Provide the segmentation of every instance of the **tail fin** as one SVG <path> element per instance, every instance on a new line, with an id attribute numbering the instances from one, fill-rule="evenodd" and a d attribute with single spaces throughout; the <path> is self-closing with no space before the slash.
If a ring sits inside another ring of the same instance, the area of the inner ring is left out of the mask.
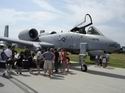
<path id="1" fill-rule="evenodd" d="M 9 37 L 9 25 L 5 25 L 4 36 L 5 37 Z M 10 45 L 7 41 L 1 41 L 0 44 L 0 46 L 5 46 L 3 47 Z"/>
<path id="2" fill-rule="evenodd" d="M 7 25 L 5 26 L 4 37 L 9 37 L 9 25 Z"/>

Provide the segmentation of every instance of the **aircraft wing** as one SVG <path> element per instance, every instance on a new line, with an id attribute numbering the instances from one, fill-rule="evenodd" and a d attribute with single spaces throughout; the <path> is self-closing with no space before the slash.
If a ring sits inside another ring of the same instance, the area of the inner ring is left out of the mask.
<path id="1" fill-rule="evenodd" d="M 35 47 L 35 48 L 43 46 L 45 47 L 54 46 L 53 44 L 46 42 L 42 42 L 28 41 L 22 40 L 7 38 L 9 37 L 0 37 L 0 41 L 5 41 L 11 43 L 15 43 L 20 45 L 29 46 Z"/>

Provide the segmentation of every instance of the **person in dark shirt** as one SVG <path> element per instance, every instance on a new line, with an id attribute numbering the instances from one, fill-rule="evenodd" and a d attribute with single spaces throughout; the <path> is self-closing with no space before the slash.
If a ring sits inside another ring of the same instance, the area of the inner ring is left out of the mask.
<path id="1" fill-rule="evenodd" d="M 22 74 L 22 68 L 24 56 L 24 52 L 22 52 L 18 55 L 17 60 L 17 64 L 16 62 L 17 70 L 17 74 Z"/>
<path id="2" fill-rule="evenodd" d="M 56 48 L 54 52 L 55 56 L 54 65 L 55 69 L 55 73 L 58 73 L 59 63 L 59 53 Z"/>
<path id="3" fill-rule="evenodd" d="M 44 66 L 44 75 L 46 75 L 47 70 L 48 72 L 50 79 L 53 72 L 52 70 L 53 68 L 53 61 L 55 60 L 55 56 L 53 52 L 52 53 L 53 49 L 51 48 L 49 49 L 45 52 L 43 54 L 43 56 L 42 54 L 44 61 L 45 59 Z"/>

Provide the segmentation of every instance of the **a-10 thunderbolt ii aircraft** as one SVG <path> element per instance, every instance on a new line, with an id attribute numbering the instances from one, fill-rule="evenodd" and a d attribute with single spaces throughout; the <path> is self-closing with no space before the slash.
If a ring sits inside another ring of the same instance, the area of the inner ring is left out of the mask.
<path id="1" fill-rule="evenodd" d="M 112 52 L 120 49 L 120 45 L 116 42 L 112 40 L 111 40 L 106 37 L 99 31 L 93 26 L 92 25 L 92 19 L 90 15 L 88 14 L 86 14 L 83 22 L 82 22 L 76 26 L 71 29 L 70 31 L 66 32 L 58 33 L 52 32 L 48 34 L 44 33 L 41 33 L 39 36 L 37 30 L 33 28 L 29 30 L 25 30 L 19 33 L 18 38 L 19 36 L 19 40 L 8 38 L 10 37 L 0 37 L 0 40 L 3 41 L 9 42 L 11 43 L 15 43 L 22 46 L 26 46 L 32 48 L 36 48 L 41 47 L 39 48 L 51 47 L 60 48 L 64 48 L 71 51 L 71 52 L 78 53 L 79 53 L 80 47 L 80 43 L 87 43 L 87 53 L 88 51 L 90 55 L 92 58 L 91 52 L 94 51 L 94 53 L 98 53 L 98 50 L 102 50 L 108 52 Z M 90 19 L 90 23 L 89 23 L 85 25 L 84 26 L 84 22 L 85 24 L 88 17 Z"/>

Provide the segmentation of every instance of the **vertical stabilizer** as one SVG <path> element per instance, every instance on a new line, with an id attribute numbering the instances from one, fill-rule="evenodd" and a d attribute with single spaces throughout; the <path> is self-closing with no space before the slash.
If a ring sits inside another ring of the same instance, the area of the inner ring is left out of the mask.
<path id="1" fill-rule="evenodd" d="M 5 26 L 4 37 L 9 37 L 9 25 L 7 25 Z"/>
<path id="2" fill-rule="evenodd" d="M 4 36 L 5 37 L 9 37 L 9 25 L 5 25 Z M 5 46 L 12 45 L 6 41 L 1 41 L 0 44 L 0 46 Z"/>

